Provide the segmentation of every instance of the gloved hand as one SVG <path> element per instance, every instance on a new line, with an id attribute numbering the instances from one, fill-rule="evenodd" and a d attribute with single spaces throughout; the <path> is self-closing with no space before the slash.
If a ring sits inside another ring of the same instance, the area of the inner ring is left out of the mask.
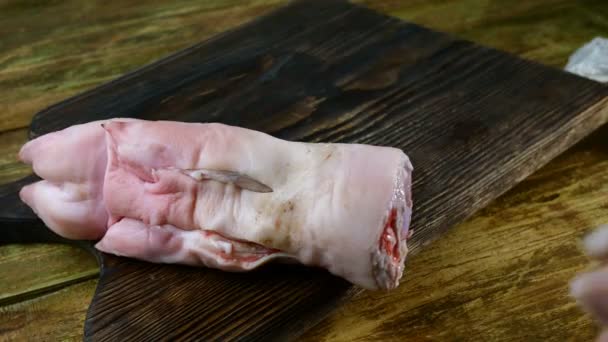
<path id="1" fill-rule="evenodd" d="M 595 265 L 594 270 L 581 274 L 574 279 L 571 284 L 571 294 L 576 298 L 577 302 L 599 322 L 604 328 L 597 341 L 608 342 L 608 224 L 600 227 L 584 239 L 584 244 L 586 252 L 593 260 Z"/>

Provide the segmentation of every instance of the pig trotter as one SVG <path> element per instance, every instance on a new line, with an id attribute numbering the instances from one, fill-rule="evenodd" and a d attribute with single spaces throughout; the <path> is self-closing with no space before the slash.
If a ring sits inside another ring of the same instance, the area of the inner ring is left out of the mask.
<path id="1" fill-rule="evenodd" d="M 363 288 L 375 290 L 392 290 L 400 284 L 408 251 L 407 241 L 411 236 L 412 195 L 411 191 L 413 168 L 407 155 L 398 148 L 357 144 L 312 143 L 282 140 L 259 131 L 216 123 L 192 123 L 118 118 L 72 126 L 63 130 L 46 134 L 26 143 L 19 152 L 20 160 L 31 165 L 41 180 L 21 188 L 20 197 L 51 230 L 66 238 L 78 240 L 99 240 L 95 246 L 100 251 L 155 263 L 185 264 L 231 271 L 249 271 L 271 261 L 294 263 L 323 268 Z"/>

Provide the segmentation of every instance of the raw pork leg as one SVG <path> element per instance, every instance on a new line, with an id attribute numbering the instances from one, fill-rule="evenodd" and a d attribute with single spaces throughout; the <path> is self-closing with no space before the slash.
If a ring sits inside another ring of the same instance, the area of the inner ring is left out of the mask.
<path id="1" fill-rule="evenodd" d="M 67 238 L 101 240 L 95 245 L 100 251 L 161 263 L 179 263 L 212 267 L 232 271 L 250 270 L 273 259 L 288 259 L 312 266 L 319 266 L 360 286 L 370 289 L 390 289 L 397 286 L 403 272 L 412 204 L 410 191 L 412 166 L 407 156 L 400 149 L 356 144 L 316 144 L 285 141 L 257 131 L 214 123 L 205 124 L 125 119 L 116 119 L 74 126 L 42 136 L 25 144 L 20 152 L 20 159 L 30 164 L 43 181 L 24 187 L 20 196 L 52 230 Z"/>

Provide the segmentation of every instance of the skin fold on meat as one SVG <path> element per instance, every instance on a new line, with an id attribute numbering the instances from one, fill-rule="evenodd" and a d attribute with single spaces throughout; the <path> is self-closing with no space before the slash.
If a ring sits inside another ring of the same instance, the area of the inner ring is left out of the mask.
<path id="1" fill-rule="evenodd" d="M 113 119 L 77 125 L 39 137 L 25 144 L 19 154 L 21 160 L 32 165 L 33 171 L 44 180 L 22 188 L 20 196 L 53 231 L 69 239 L 99 240 L 95 248 L 108 253 L 159 263 L 175 263 L 211 267 L 229 271 L 248 271 L 272 260 L 289 261 L 322 268 L 366 289 L 391 289 L 397 287 L 403 271 L 412 210 L 411 187 L 412 166 L 406 154 L 396 148 L 356 144 L 305 143 L 282 140 L 258 131 L 215 123 L 191 123 L 126 119 Z"/>

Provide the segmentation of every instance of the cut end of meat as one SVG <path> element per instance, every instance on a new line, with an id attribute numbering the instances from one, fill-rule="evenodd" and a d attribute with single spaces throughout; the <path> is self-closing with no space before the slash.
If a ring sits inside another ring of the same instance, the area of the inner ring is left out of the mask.
<path id="1" fill-rule="evenodd" d="M 410 226 L 412 210 L 411 189 L 411 175 L 412 167 L 407 159 L 405 167 L 400 169 L 396 178 L 393 197 L 386 215 L 383 220 L 382 231 L 378 243 L 378 248 L 372 255 L 372 262 L 373 274 L 378 289 L 387 290 L 393 289 L 397 287 L 403 274 L 405 260 L 408 252 L 407 241 L 411 236 Z"/>

